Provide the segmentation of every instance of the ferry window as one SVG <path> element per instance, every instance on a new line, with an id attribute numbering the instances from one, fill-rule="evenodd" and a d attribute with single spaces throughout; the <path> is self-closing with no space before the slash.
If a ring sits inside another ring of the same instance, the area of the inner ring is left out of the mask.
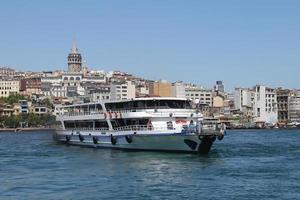
<path id="1" fill-rule="evenodd" d="M 113 119 L 115 120 L 111 120 L 111 121 L 113 128 L 125 126 L 125 121 L 122 119 Z"/>
<path id="2" fill-rule="evenodd" d="M 71 128 L 75 128 L 75 124 L 74 121 L 65 121 L 64 124 L 65 128 L 68 128 L 66 129 Z"/>
<path id="3" fill-rule="evenodd" d="M 98 128 L 107 128 L 108 130 L 108 125 L 106 121 L 95 121 L 95 126 L 96 130 Z"/>
<path id="4" fill-rule="evenodd" d="M 102 108 L 101 104 L 96 104 L 96 110 L 99 110 L 97 111 L 102 110 Z"/>
<path id="5" fill-rule="evenodd" d="M 133 104 L 133 108 L 145 108 L 146 106 L 146 102 L 141 100 L 139 101 L 134 101 Z"/>
<path id="6" fill-rule="evenodd" d="M 126 124 L 123 124 L 127 126 L 134 125 L 147 125 L 149 121 L 148 119 L 127 119 L 123 122 Z"/>
<path id="7" fill-rule="evenodd" d="M 113 108 L 114 104 L 112 103 L 106 103 L 105 106 L 107 110 L 113 110 Z"/>
<path id="8" fill-rule="evenodd" d="M 149 100 L 145 102 L 145 106 L 148 108 L 154 108 L 155 106 L 155 100 Z"/>
<path id="9" fill-rule="evenodd" d="M 168 108 L 169 107 L 167 101 L 165 100 L 160 100 L 159 103 L 159 107 L 164 108 Z"/>
<path id="10" fill-rule="evenodd" d="M 93 122 L 91 121 L 76 121 L 76 128 L 85 128 L 92 129 L 93 127 Z"/>

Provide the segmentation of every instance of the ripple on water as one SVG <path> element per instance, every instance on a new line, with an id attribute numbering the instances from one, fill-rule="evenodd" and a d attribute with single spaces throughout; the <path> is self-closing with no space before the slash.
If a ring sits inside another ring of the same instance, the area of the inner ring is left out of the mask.
<path id="1" fill-rule="evenodd" d="M 299 131 L 229 131 L 224 140 L 216 142 L 210 154 L 206 156 L 183 154 L 144 152 L 128 152 L 113 150 L 92 149 L 61 145 L 53 143 L 51 133 L 26 133 L 22 134 L 0 133 L 0 199 L 185 199 L 278 199 L 300 199 L 299 191 L 300 173 L 300 148 Z"/>

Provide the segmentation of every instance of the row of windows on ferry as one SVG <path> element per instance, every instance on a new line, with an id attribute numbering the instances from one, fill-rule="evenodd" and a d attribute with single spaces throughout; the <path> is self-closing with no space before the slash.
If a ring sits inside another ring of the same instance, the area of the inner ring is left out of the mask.
<path id="1" fill-rule="evenodd" d="M 191 109 L 192 105 L 190 101 L 182 100 L 140 100 L 136 101 L 120 102 L 106 103 L 105 106 L 108 111 L 112 110 L 113 111 L 123 110 L 144 109 L 155 109 L 159 108 L 164 109 Z M 98 111 L 102 110 L 102 108 L 101 104 L 87 104 L 89 105 L 74 106 L 64 108 L 70 112 L 85 112 Z"/>
<path id="2" fill-rule="evenodd" d="M 84 120 L 80 121 L 64 121 L 64 124 L 65 128 L 70 129 L 107 129 L 109 128 L 108 124 L 106 120 L 97 120 L 91 121 L 87 120 Z M 119 127 L 130 126 L 149 126 L 149 128 L 151 123 L 150 119 L 112 119 L 111 122 L 112 126 L 114 129 Z"/>
<path id="3" fill-rule="evenodd" d="M 193 94 L 195 93 L 188 94 L 187 92 L 186 96 L 195 96 L 199 97 L 197 96 L 205 97 L 203 96 L 209 97 L 213 96 L 209 93 L 203 94 L 204 93 L 198 94 L 200 93 Z"/>
<path id="4" fill-rule="evenodd" d="M 191 109 L 192 107 L 192 105 L 190 101 L 182 100 L 139 100 L 137 101 L 120 102 L 110 103 L 106 103 L 105 105 L 107 110 L 111 110 L 126 109 L 131 110 L 129 109 L 144 108 L 154 108 L 152 109 L 159 108 L 164 108 L 169 109 L 167 108 L 178 109 Z"/>

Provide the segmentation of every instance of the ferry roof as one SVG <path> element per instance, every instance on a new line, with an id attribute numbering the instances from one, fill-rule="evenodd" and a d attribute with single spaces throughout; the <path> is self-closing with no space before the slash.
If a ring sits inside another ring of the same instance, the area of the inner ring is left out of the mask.
<path id="1" fill-rule="evenodd" d="M 188 101 L 190 100 L 186 98 L 170 97 L 144 97 L 142 98 L 135 98 L 123 100 L 111 100 L 101 101 L 101 100 L 96 102 L 82 103 L 75 104 L 71 105 L 63 106 L 57 106 L 55 107 L 62 108 L 66 108 L 79 106 L 90 105 L 98 104 L 102 102 L 105 103 L 110 103 L 127 102 L 131 101 L 148 100 L 175 100 Z"/>

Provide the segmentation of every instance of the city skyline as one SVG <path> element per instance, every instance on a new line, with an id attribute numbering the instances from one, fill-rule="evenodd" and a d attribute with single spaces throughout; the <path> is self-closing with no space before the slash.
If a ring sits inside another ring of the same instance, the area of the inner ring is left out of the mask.
<path id="1" fill-rule="evenodd" d="M 216 80 L 223 80 L 227 90 L 231 90 L 236 87 L 248 87 L 259 84 L 275 87 L 298 88 L 297 81 L 300 63 L 296 53 L 300 50 L 298 38 L 300 28 L 296 26 L 300 21 L 298 10 L 300 4 L 295 1 L 259 1 L 244 3 L 233 1 L 209 3 L 192 1 L 185 3 L 167 1 L 161 2 L 139 1 L 77 1 L 71 5 L 66 2 L 55 1 L 49 2 L 27 1 L 9 2 L 1 2 L 0 22 L 2 26 L 0 41 L 2 45 L 0 49 L 0 65 L 6 65 L 21 70 L 41 71 L 41 67 L 50 70 L 60 69 L 67 70 L 67 62 L 66 57 L 70 51 L 72 41 L 76 38 L 78 48 L 87 62 L 89 67 L 107 71 L 114 70 L 124 71 L 148 79 L 165 79 L 172 82 L 179 80 L 209 87 L 213 85 Z"/>

